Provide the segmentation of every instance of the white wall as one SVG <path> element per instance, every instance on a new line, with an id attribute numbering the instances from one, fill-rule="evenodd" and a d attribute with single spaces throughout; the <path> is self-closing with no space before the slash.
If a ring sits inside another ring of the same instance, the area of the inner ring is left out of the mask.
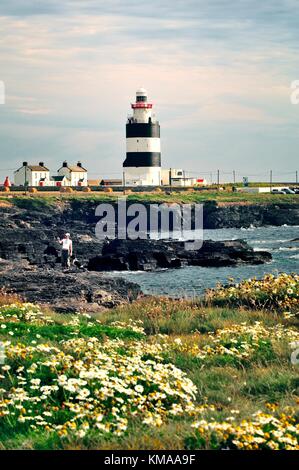
<path id="1" fill-rule="evenodd" d="M 62 167 L 57 171 L 58 175 L 64 175 L 68 178 L 70 182 L 70 186 L 78 186 L 78 183 L 80 179 L 84 178 L 84 182 L 80 184 L 82 184 L 82 186 L 87 186 L 87 172 L 72 172 L 66 167 Z"/>
<path id="2" fill-rule="evenodd" d="M 149 108 L 135 108 L 133 111 L 133 117 L 140 123 L 148 123 L 149 119 L 152 115 L 152 110 Z"/>
<path id="3" fill-rule="evenodd" d="M 124 169 L 125 179 L 125 186 L 160 186 L 161 182 L 161 167 L 129 167 Z"/>
<path id="4" fill-rule="evenodd" d="M 126 152 L 159 152 L 161 151 L 160 142 L 160 138 L 145 138 L 141 137 L 135 138 L 136 137 L 132 138 L 127 138 L 126 141 Z"/>
<path id="5" fill-rule="evenodd" d="M 238 193 L 239 192 L 252 193 L 269 193 L 270 191 L 270 187 L 239 187 L 241 188 L 237 188 Z M 278 187 L 277 187 L 276 189 L 282 189 Z"/>
<path id="6" fill-rule="evenodd" d="M 26 181 L 27 182 L 29 186 L 39 186 L 39 183 L 41 178 L 46 178 L 48 181 L 50 177 L 49 172 L 50 171 L 33 171 L 31 170 L 27 167 L 23 166 L 18 170 L 14 173 L 14 184 L 17 186 L 24 186 Z M 44 184 L 46 185 L 46 181 Z"/>
<path id="7" fill-rule="evenodd" d="M 83 178 L 85 180 L 80 184 L 83 186 L 87 186 L 87 172 L 73 172 L 73 171 L 69 174 L 71 174 L 71 186 L 78 186 L 78 184 L 79 180 Z"/>

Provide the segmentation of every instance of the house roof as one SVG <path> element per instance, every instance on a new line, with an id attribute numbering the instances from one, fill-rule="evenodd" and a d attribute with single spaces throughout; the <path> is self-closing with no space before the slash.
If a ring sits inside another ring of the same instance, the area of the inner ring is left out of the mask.
<path id="1" fill-rule="evenodd" d="M 64 175 L 60 175 L 62 176 L 53 176 L 50 178 L 54 181 L 63 181 L 64 177 L 65 178 L 67 177 Z"/>
<path id="2" fill-rule="evenodd" d="M 120 179 L 103 179 L 100 181 L 100 185 L 110 185 L 108 184 L 120 185 L 121 187 L 122 183 L 122 180 Z"/>
<path id="3" fill-rule="evenodd" d="M 49 169 L 44 166 L 36 165 L 26 165 L 28 166 L 23 166 L 21 167 L 17 170 L 15 171 L 18 171 L 23 168 L 27 168 L 32 171 L 49 171 Z"/>
<path id="4" fill-rule="evenodd" d="M 58 171 L 62 169 L 63 168 L 69 168 L 67 169 L 71 172 L 86 172 L 88 171 L 84 168 L 77 165 L 68 165 L 65 167 L 60 167 Z"/>
<path id="5" fill-rule="evenodd" d="M 33 171 L 49 171 L 49 169 L 44 166 L 36 165 L 29 165 L 26 167 Z"/>
<path id="6" fill-rule="evenodd" d="M 100 180 L 98 179 L 88 179 L 88 185 L 93 186 L 98 186 L 100 184 Z"/>
<path id="7" fill-rule="evenodd" d="M 69 171 L 76 172 L 84 172 L 88 171 L 84 168 L 77 165 L 73 165 L 75 166 L 69 166 L 67 167 L 71 170 Z"/>

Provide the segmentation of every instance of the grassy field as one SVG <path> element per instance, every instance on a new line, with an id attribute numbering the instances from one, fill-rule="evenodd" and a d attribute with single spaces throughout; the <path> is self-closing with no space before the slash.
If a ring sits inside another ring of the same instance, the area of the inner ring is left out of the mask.
<path id="1" fill-rule="evenodd" d="M 0 297 L 0 337 L 5 353 L 1 374 L 0 415 L 0 440 L 2 449 L 210 449 L 231 448 L 246 449 L 298 449 L 299 429 L 298 402 L 298 365 L 291 363 L 292 343 L 299 340 L 298 318 L 299 276 L 283 276 L 278 278 L 268 277 L 256 284 L 236 285 L 234 295 L 237 307 L 233 307 L 230 286 L 224 295 L 222 288 L 197 301 L 183 301 L 149 297 L 115 309 L 92 315 L 59 315 L 6 295 Z M 266 292 L 272 297 L 268 309 L 255 309 L 247 302 L 246 309 L 241 305 L 250 287 L 253 299 L 264 301 Z M 217 306 L 220 297 L 223 305 Z"/>
<path id="2" fill-rule="evenodd" d="M 225 191 L 190 191 L 166 193 L 164 192 L 136 193 L 126 193 L 128 202 L 161 203 L 197 203 L 240 204 L 244 205 L 251 204 L 299 204 L 299 195 L 288 194 L 284 195 L 267 193 L 253 194 Z M 2 194 L 0 198 L 0 204 L 13 204 L 22 207 L 26 207 L 38 208 L 46 206 L 54 206 L 64 201 L 83 200 L 94 201 L 95 203 L 104 202 L 114 202 L 118 198 L 123 196 L 123 193 L 101 193 L 95 192 L 87 193 L 74 191 L 73 193 L 42 193 L 22 195 L 15 193 Z"/>

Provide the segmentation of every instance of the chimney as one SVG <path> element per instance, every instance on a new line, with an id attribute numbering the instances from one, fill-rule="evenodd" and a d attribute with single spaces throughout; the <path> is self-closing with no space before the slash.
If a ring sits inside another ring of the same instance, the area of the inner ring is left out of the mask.
<path id="1" fill-rule="evenodd" d="M 39 166 L 44 167 L 44 162 L 39 162 Z"/>
<path id="2" fill-rule="evenodd" d="M 78 160 L 77 166 L 81 168 L 82 168 L 82 163 L 79 161 Z"/>
<path id="3" fill-rule="evenodd" d="M 67 167 L 67 161 L 64 161 L 62 166 L 65 167 Z"/>
<path id="4" fill-rule="evenodd" d="M 23 166 L 28 166 L 28 162 L 23 162 Z"/>

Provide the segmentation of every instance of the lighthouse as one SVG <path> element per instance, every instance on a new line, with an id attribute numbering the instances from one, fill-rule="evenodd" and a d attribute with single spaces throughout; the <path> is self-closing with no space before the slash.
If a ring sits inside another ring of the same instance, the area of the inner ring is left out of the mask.
<path id="1" fill-rule="evenodd" d="M 153 113 L 153 105 L 148 102 L 147 91 L 143 88 L 139 88 L 136 93 L 136 102 L 130 105 L 134 112 L 128 119 L 126 126 L 126 158 L 123 164 L 123 173 L 124 185 L 129 186 L 161 186 L 161 160 L 160 137 L 160 126 Z"/>

